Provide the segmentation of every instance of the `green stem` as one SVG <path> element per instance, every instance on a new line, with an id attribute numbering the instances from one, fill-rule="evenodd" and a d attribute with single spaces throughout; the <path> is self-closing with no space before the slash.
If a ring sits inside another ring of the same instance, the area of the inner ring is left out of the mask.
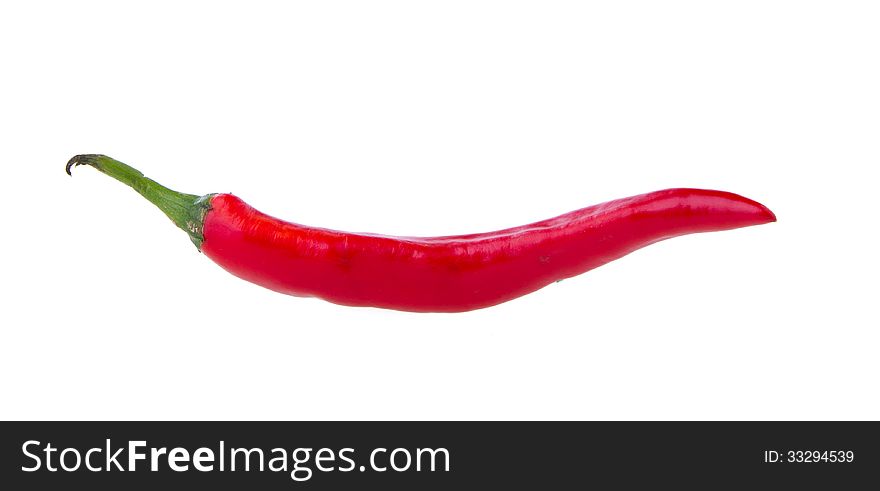
<path id="1" fill-rule="evenodd" d="M 186 232 L 199 250 L 204 240 L 203 227 L 205 217 L 210 208 L 210 199 L 214 195 L 199 196 L 177 192 L 167 188 L 146 177 L 139 171 L 123 163 L 104 155 L 91 154 L 74 156 L 67 164 L 66 170 L 69 175 L 73 166 L 88 165 L 113 178 L 129 186 L 160 209 L 180 228 Z"/>

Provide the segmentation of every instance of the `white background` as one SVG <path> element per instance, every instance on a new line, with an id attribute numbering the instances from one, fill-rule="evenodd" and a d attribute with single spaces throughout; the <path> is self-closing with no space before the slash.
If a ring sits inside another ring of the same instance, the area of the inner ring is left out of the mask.
<path id="1" fill-rule="evenodd" d="M 455 2 L 93 2 L 6 2 L 0 9 L 0 204 L 2 208 L 0 343 L 1 419 L 877 419 L 880 414 L 880 323 L 877 316 L 878 236 L 876 164 L 880 163 L 880 18 L 877 2 L 748 1 L 732 2 L 470 2 Z M 65 176 L 65 161 L 76 153 L 105 153 L 135 166 L 169 187 L 190 193 L 234 192 L 263 211 L 298 222 L 347 230 L 410 235 L 433 235 L 485 231 L 525 223 L 607 200 L 668 187 L 703 187 L 734 191 L 762 202 L 778 213 L 779 223 L 722 233 L 689 236 L 651 246 L 617 262 L 501 306 L 461 315 L 426 315 L 345 307 L 272 293 L 232 277 L 197 253 L 183 233 L 132 191 L 87 167 Z"/>

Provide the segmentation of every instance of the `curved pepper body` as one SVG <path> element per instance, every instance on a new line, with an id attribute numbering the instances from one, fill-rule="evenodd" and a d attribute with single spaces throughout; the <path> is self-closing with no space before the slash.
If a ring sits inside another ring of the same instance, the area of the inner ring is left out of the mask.
<path id="1" fill-rule="evenodd" d="M 231 194 L 214 195 L 204 220 L 202 252 L 222 267 L 238 277 L 284 294 L 318 297 L 337 304 L 376 307 L 417 312 L 460 312 L 488 307 L 525 295 L 556 281 L 583 273 L 655 242 L 686 234 L 725 230 L 776 221 L 772 211 L 755 201 L 727 192 L 693 189 L 669 189 L 600 204 L 532 224 L 483 234 L 422 238 L 349 233 L 284 222 L 260 212 Z"/>

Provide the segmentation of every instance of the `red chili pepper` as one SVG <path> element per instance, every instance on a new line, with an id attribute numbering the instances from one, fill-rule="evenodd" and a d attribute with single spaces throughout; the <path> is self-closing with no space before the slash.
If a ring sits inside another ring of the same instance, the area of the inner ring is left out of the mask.
<path id="1" fill-rule="evenodd" d="M 216 194 L 199 197 L 172 191 L 147 178 L 141 172 L 104 155 L 78 155 L 67 164 L 67 173 L 76 165 L 88 165 L 132 187 L 166 213 L 210 259 L 238 277 L 276 291 L 297 296 L 312 296 L 343 305 L 376 307 L 418 312 L 459 312 L 488 307 L 525 295 L 556 281 L 578 275 L 655 242 L 685 234 L 725 230 L 773 222 L 776 218 L 768 208 L 749 199 L 728 192 L 693 189 L 670 189 L 607 202 L 536 223 L 488 233 L 426 238 L 347 233 L 286 222 L 259 212 L 232 194 Z"/>

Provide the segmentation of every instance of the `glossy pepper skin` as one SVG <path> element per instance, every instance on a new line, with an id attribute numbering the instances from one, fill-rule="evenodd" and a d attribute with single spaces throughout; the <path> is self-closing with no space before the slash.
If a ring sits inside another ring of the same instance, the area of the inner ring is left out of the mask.
<path id="1" fill-rule="evenodd" d="M 726 230 L 776 221 L 773 213 L 762 204 L 729 192 L 694 189 L 668 189 L 592 206 L 536 223 L 488 233 L 439 237 L 401 237 L 351 233 L 306 226 L 279 220 L 256 210 L 231 194 L 169 196 L 178 200 L 171 205 L 162 209 L 187 232 L 205 255 L 234 275 L 273 290 L 294 296 L 313 296 L 342 305 L 367 306 L 416 312 L 460 312 L 488 307 L 525 295 L 556 281 L 583 273 L 655 242 L 686 234 Z M 114 177 L 112 169 L 118 162 L 103 156 L 76 156 L 69 165 L 88 164 Z M 145 178 L 150 183 L 138 190 L 138 180 L 131 186 L 162 208 L 162 204 L 147 196 L 161 186 Z M 169 207 L 183 215 L 181 220 L 165 210 Z"/>

